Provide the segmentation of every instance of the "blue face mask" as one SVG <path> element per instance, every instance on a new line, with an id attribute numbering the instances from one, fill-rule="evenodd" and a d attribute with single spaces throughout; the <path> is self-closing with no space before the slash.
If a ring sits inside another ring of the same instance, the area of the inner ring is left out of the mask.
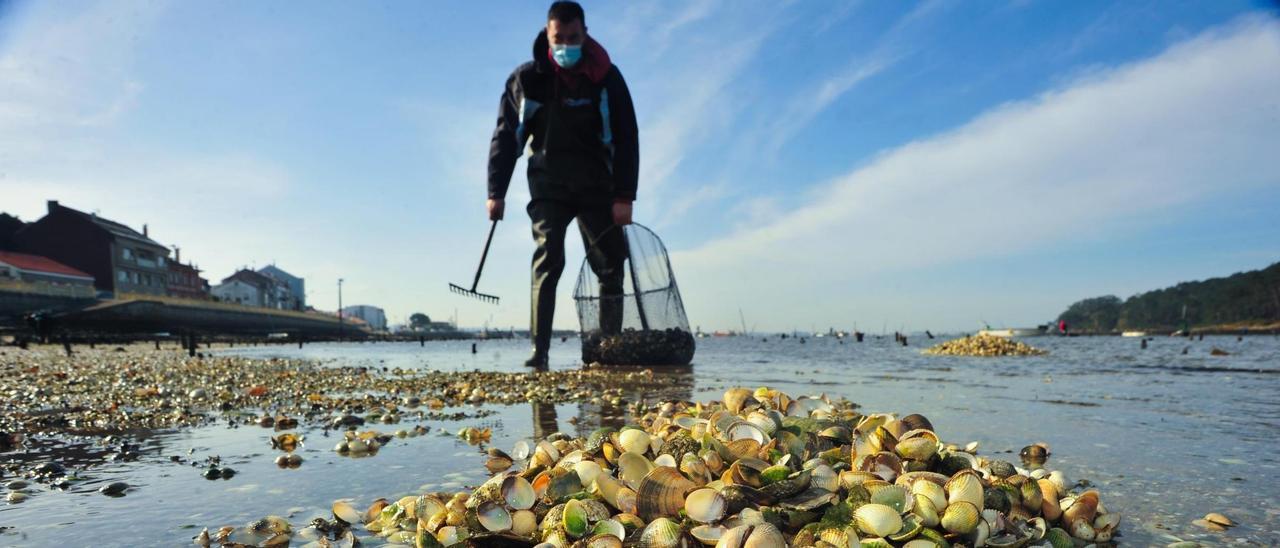
<path id="1" fill-rule="evenodd" d="M 558 65 L 566 69 L 571 68 L 577 64 L 580 60 L 582 55 L 582 45 L 567 45 L 557 44 L 551 46 L 552 54 L 553 58 Z"/>

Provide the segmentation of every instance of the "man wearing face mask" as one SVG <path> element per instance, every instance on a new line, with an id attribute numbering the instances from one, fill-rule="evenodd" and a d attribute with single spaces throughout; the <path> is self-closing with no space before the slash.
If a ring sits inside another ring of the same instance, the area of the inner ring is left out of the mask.
<path id="1" fill-rule="evenodd" d="M 637 123 L 629 91 L 622 76 L 603 47 L 587 34 L 584 11 L 575 1 L 557 1 L 550 6 L 545 27 L 533 42 L 533 59 L 519 66 L 507 80 L 491 142 L 488 166 L 488 213 L 491 221 L 504 218 L 504 199 L 517 160 L 527 142 L 530 152 L 526 168 L 531 199 L 527 207 L 536 247 L 532 260 L 531 321 L 533 353 L 525 365 L 545 369 L 551 339 L 556 287 L 565 266 L 564 239 L 570 222 L 576 218 L 589 263 L 600 281 L 602 331 L 607 333 L 620 331 L 622 319 L 623 268 L 627 253 L 622 226 L 631 223 L 632 203 L 636 196 L 639 160 Z"/>

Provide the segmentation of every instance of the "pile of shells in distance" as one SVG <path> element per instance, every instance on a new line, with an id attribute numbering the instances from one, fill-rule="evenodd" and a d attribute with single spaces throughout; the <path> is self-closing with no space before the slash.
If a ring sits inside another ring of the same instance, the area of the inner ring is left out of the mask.
<path id="1" fill-rule="evenodd" d="M 991 356 L 1035 356 L 1048 354 L 1047 352 L 1023 343 L 1006 338 L 987 335 L 975 335 L 944 342 L 924 350 L 923 354 L 934 355 L 991 357 Z"/>

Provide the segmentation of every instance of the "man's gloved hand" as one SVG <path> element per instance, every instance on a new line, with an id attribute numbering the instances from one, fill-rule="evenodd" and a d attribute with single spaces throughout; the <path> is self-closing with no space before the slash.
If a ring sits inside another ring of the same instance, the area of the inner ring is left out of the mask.
<path id="1" fill-rule="evenodd" d="M 632 223 L 632 202 L 628 201 L 615 201 L 612 207 L 612 216 L 615 225 L 624 226 Z"/>
<path id="2" fill-rule="evenodd" d="M 493 221 L 503 220 L 505 204 L 503 199 L 488 199 L 487 204 L 489 219 Z"/>

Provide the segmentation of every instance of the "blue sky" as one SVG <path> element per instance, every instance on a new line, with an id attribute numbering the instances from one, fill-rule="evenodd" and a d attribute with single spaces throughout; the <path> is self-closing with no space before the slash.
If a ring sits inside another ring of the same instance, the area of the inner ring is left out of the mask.
<path id="1" fill-rule="evenodd" d="M 1266 266 L 1280 254 L 1280 37 L 1275 8 L 1267 2 L 1028 2 L 585 2 L 589 30 L 609 51 L 631 86 L 640 122 L 642 167 L 636 219 L 656 230 L 668 244 L 692 324 L 708 329 L 737 327 L 739 309 L 758 330 L 846 328 L 972 330 L 980 321 L 1017 326 L 1047 321 L 1076 299 L 1110 293 L 1126 296 L 1168 284 Z M 345 277 L 344 302 L 382 305 L 394 323 L 417 311 L 471 325 L 526 326 L 528 314 L 528 262 L 532 250 L 521 161 L 481 288 L 503 298 L 496 308 L 455 296 L 445 286 L 470 280 L 487 225 L 483 210 L 486 154 L 502 82 L 527 57 L 546 8 L 535 2 L 18 2 L 0 2 L 0 210 L 38 219 L 48 198 L 137 226 L 147 222 L 155 239 L 179 247 L 216 282 L 240 266 L 274 263 L 308 280 L 309 301 L 322 309 L 336 306 L 336 279 Z M 569 293 L 581 259 L 580 245 L 571 241 L 557 326 L 576 327 Z"/>

